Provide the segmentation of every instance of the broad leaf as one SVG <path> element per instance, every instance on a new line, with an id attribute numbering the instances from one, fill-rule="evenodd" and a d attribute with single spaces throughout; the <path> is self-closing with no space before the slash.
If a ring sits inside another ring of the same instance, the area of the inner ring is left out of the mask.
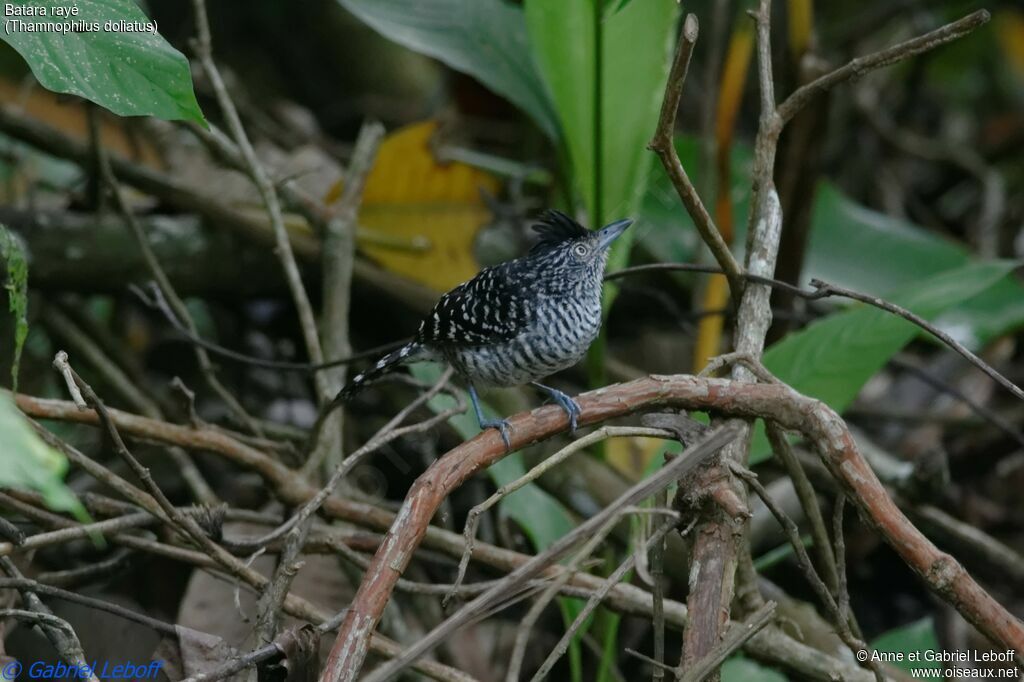
<path id="1" fill-rule="evenodd" d="M 478 232 L 492 217 L 483 199 L 482 190 L 496 195 L 500 184 L 491 174 L 458 161 L 439 163 L 429 146 L 438 124 L 431 120 L 406 126 L 388 135 L 381 145 L 373 167 L 368 176 L 359 213 L 357 239 L 360 249 L 384 267 L 438 291 L 446 291 L 474 276 L 481 269 L 474 253 L 474 245 Z M 341 195 L 341 181 L 332 190 L 328 200 L 332 201 Z"/>
<path id="2" fill-rule="evenodd" d="M 764 363 L 769 369 L 800 392 L 823 400 L 838 412 L 846 408 L 869 378 L 918 333 L 917 327 L 893 314 L 862 304 L 857 304 L 844 311 L 819 320 L 784 338 L 765 352 Z M 993 286 L 1017 265 L 1011 262 L 998 261 L 967 265 L 924 280 L 891 296 L 890 300 L 927 319 L 931 319 Z"/>
<path id="3" fill-rule="evenodd" d="M 802 281 L 815 277 L 869 294 L 884 296 L 953 268 L 965 266 L 970 262 L 970 253 L 962 245 L 929 232 L 914 224 L 861 206 L 844 195 L 829 181 L 823 180 L 818 185 L 812 210 L 812 226 Z M 1016 277 L 1010 277 L 971 299 L 969 305 L 954 306 L 934 321 L 969 347 L 977 348 L 997 336 L 1024 324 L 1024 287 Z M 644 196 L 638 233 L 646 252 L 668 262 L 685 262 L 693 259 L 695 250 L 700 249 L 695 229 L 664 173 L 658 173 Z M 751 149 L 744 145 L 734 145 L 732 152 L 731 194 L 735 216 L 746 216 L 748 211 Z M 683 164 L 692 173 L 698 169 L 699 150 L 695 139 L 679 137 L 675 142 Z M 745 221 L 739 220 L 735 245 L 744 244 Z"/>
<path id="4" fill-rule="evenodd" d="M 5 13 L 2 38 L 21 54 L 40 83 L 46 88 L 83 97 L 123 116 L 148 115 L 170 120 L 183 119 L 206 123 L 193 92 L 188 60 L 157 33 L 155 22 L 150 21 L 133 0 L 76 0 L 72 3 L 55 0 L 9 0 L 5 4 L 16 9 L 43 8 L 46 16 L 19 16 L 15 13 Z M 79 30 L 27 30 L 23 23 L 36 27 L 45 22 L 64 24 L 75 22 Z M 77 15 L 66 17 L 54 14 L 69 8 L 77 8 Z M 107 30 L 127 27 L 133 30 Z"/>
<path id="5" fill-rule="evenodd" d="M 764 365 L 785 382 L 801 393 L 821 400 L 840 413 L 850 404 L 867 381 L 920 332 L 919 328 L 898 316 L 864 304 L 855 304 L 848 309 L 817 321 L 775 343 L 764 355 Z M 893 295 L 888 299 L 926 319 L 933 319 L 945 311 L 969 300 L 996 285 L 1017 265 L 1013 262 L 997 261 L 966 265 L 919 282 Z M 751 449 L 754 461 L 759 461 L 768 450 L 767 441 L 760 426 Z"/>
<path id="6" fill-rule="evenodd" d="M 84 514 L 83 507 L 63 483 L 63 476 L 67 468 L 67 461 L 63 456 L 40 439 L 14 404 L 9 393 L 0 392 L 0 442 L 4 443 L 0 450 L 0 486 L 35 490 L 42 494 L 47 505 L 52 509 L 60 511 L 71 511 L 80 515 Z"/>
<path id="7" fill-rule="evenodd" d="M 531 54 L 522 7 L 500 0 L 338 0 L 342 6 L 387 38 L 411 49 L 438 59 L 454 69 L 469 74 L 491 89 L 522 108 L 551 139 L 557 139 L 558 126 L 550 101 Z"/>
<path id="8" fill-rule="evenodd" d="M 558 111 L 573 177 L 594 226 L 631 214 L 637 206 L 654 159 L 646 146 L 654 131 L 670 62 L 677 4 L 672 0 L 653 0 L 610 4 L 614 11 L 604 16 L 605 5 L 591 0 L 526 0 L 525 7 L 531 43 Z M 628 253 L 628 243 L 616 247 L 616 253 Z"/>

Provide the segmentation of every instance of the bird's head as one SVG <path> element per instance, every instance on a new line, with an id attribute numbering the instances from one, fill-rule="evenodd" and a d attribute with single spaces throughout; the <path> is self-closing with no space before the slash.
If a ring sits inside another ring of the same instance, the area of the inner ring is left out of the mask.
<path id="1" fill-rule="evenodd" d="M 539 240 L 531 250 L 530 255 L 551 261 L 551 265 L 582 277 L 603 275 L 609 249 L 611 245 L 634 221 L 627 219 L 616 221 L 596 231 L 588 230 L 570 217 L 558 210 L 548 210 L 542 214 L 533 228 L 539 235 Z"/>

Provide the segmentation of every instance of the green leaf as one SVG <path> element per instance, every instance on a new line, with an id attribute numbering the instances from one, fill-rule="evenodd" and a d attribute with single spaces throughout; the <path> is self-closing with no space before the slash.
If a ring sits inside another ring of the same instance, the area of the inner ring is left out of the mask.
<path id="1" fill-rule="evenodd" d="M 53 0 L 8 0 L 3 4 L 17 8 L 43 8 L 46 16 L 20 16 L 6 12 L 2 36 L 26 61 L 40 84 L 53 91 L 81 96 L 122 116 L 147 115 L 170 120 L 183 119 L 206 123 L 194 95 L 188 60 L 156 32 L 156 27 L 132 0 L 76 0 L 72 2 Z M 40 27 L 46 23 L 66 25 L 72 22 L 76 25 L 76 30 L 25 30 L 25 25 Z M 108 22 L 133 22 L 140 30 L 109 30 Z M 54 16 L 55 11 L 76 7 L 78 14 L 70 17 Z"/>
<path id="2" fill-rule="evenodd" d="M 20 361 L 21 355 L 28 332 L 27 310 L 28 300 L 28 269 L 26 259 L 20 243 L 4 225 L 0 223 L 0 259 L 5 265 L 7 273 L 4 286 L 7 291 L 9 309 L 14 319 L 14 341 L 12 371 L 12 391 L 17 391 Z"/>
<path id="3" fill-rule="evenodd" d="M 934 234 L 912 223 L 863 207 L 842 194 L 831 182 L 824 180 L 818 184 L 812 209 L 812 224 L 802 282 L 814 277 L 866 293 L 883 296 L 947 270 L 967 265 L 972 256 L 961 244 Z M 1024 324 L 1024 288 L 1017 279 L 1011 277 L 972 299 L 969 305 L 955 306 L 934 321 L 971 348 L 977 349 L 993 338 Z M 640 234 L 646 252 L 666 262 L 692 261 L 696 250 L 701 249 L 693 225 L 664 173 L 658 173 L 645 194 L 641 207 Z M 735 144 L 732 149 L 731 197 L 735 216 L 747 216 L 749 206 L 751 150 L 747 145 Z M 693 173 L 699 170 L 699 142 L 693 138 L 679 136 L 675 143 L 684 167 Z M 745 220 L 740 220 L 734 244 L 744 244 Z M 865 258 L 850 258 L 851 253 L 871 255 Z"/>
<path id="4" fill-rule="evenodd" d="M 806 278 L 819 277 L 836 284 L 879 295 L 891 292 L 940 272 L 965 265 L 969 258 L 967 251 L 955 242 L 937 236 L 911 223 L 864 207 L 846 197 L 829 181 L 821 181 L 818 186 L 812 211 L 812 227 L 805 269 Z M 870 254 L 870 258 L 850 258 L 851 253 Z"/>
<path id="5" fill-rule="evenodd" d="M 787 682 L 786 676 L 741 655 L 737 655 L 726 660 L 720 670 L 720 676 L 721 682 Z"/>
<path id="6" fill-rule="evenodd" d="M 605 18 L 618 12 L 623 9 L 633 1 L 631 0 L 603 0 L 603 11 Z"/>
<path id="7" fill-rule="evenodd" d="M 63 476 L 67 468 L 67 462 L 63 455 L 45 443 L 32 429 L 6 392 L 0 392 L 0 440 L 4 445 L 0 449 L 0 486 L 36 490 L 42 494 L 48 507 L 58 511 L 71 511 L 80 517 L 84 516 L 84 509 L 72 493 L 63 485 Z"/>
<path id="8" fill-rule="evenodd" d="M 918 328 L 902 318 L 865 304 L 856 304 L 843 311 L 819 320 L 775 343 L 764 355 L 764 365 L 785 382 L 801 393 L 821 400 L 840 413 L 851 403 L 865 383 L 919 332 Z M 968 265 L 945 272 L 905 288 L 891 296 L 889 300 L 929 320 L 987 290 L 1004 278 L 1018 264 L 1008 261 L 996 261 Z M 760 461 L 768 450 L 767 441 L 759 425 L 751 450 L 754 461 Z"/>
<path id="9" fill-rule="evenodd" d="M 903 661 L 892 661 L 890 665 L 907 671 L 927 669 L 933 670 L 942 668 L 941 662 L 924 660 L 923 651 L 939 651 L 940 647 L 931 617 L 927 617 L 914 622 L 886 632 L 881 635 L 872 642 L 872 647 L 879 652 L 885 652 L 909 654 L 913 652 L 921 652 L 921 660 L 915 661 L 908 661 L 905 656 Z M 944 679 L 940 677 L 931 679 Z"/>
<path id="10" fill-rule="evenodd" d="M 556 107 L 575 183 L 594 227 L 634 212 L 642 195 L 654 158 L 645 146 L 654 131 L 669 66 L 678 4 L 672 0 L 619 3 L 615 12 L 602 18 L 604 4 L 589 0 L 525 0 L 526 19 L 532 46 Z M 629 252 L 628 231 L 613 250 L 613 263 Z"/>
<path id="11" fill-rule="evenodd" d="M 766 351 L 764 362 L 769 369 L 800 392 L 821 399 L 838 411 L 845 409 L 870 377 L 917 334 L 918 328 L 906 320 L 871 306 L 857 304 L 844 311 L 814 322 L 802 330 L 786 337 Z M 889 300 L 927 319 L 933 319 L 944 311 L 992 287 L 1017 265 L 1013 262 L 997 261 L 973 264 L 951 270 L 912 285 L 891 296 Z"/>
<path id="12" fill-rule="evenodd" d="M 530 115 L 541 130 L 554 140 L 558 138 L 558 125 L 551 102 L 530 51 L 522 7 L 500 0 L 338 0 L 342 6 L 385 37 L 408 48 L 438 59 L 454 69 L 472 76 L 495 92 L 507 98 Z"/>

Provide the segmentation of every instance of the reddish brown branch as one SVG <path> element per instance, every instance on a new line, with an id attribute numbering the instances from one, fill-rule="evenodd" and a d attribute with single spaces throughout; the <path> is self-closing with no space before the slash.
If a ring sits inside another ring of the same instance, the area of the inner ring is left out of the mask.
<path id="1" fill-rule="evenodd" d="M 823 403 L 799 394 L 783 385 L 745 383 L 681 375 L 653 376 L 580 395 L 581 424 L 593 424 L 635 412 L 670 406 L 750 418 L 760 415 L 802 435 L 814 445 L 850 496 L 881 534 L 934 591 L 958 609 L 976 627 L 1001 646 L 1024 652 L 1024 627 L 977 584 L 955 559 L 939 550 L 913 526 L 897 508 L 858 451 L 841 418 Z M 333 517 L 376 528 L 392 526 L 368 573 L 382 582 L 361 585 L 352 612 L 372 617 L 371 603 L 383 608 L 401 572 L 424 535 L 436 546 L 459 556 L 462 537 L 429 526 L 429 521 L 441 500 L 479 470 L 499 460 L 505 453 L 500 437 L 488 431 L 450 451 L 417 480 L 397 518 L 373 506 L 335 497 L 328 498 L 323 510 Z M 284 503 L 298 506 L 317 492 L 293 472 L 262 453 L 218 431 L 175 425 L 110 409 L 111 418 L 123 434 L 218 453 L 261 474 Z M 546 406 L 510 418 L 514 450 L 567 429 L 565 413 L 556 406 Z M 71 402 L 16 395 L 17 404 L 28 416 L 98 425 L 95 411 L 81 411 Z M 488 547 L 488 563 L 503 570 L 513 570 L 528 558 L 511 551 Z M 592 590 L 600 586 L 601 578 L 579 573 L 569 582 Z M 368 637 L 372 629 L 354 633 L 348 622 L 338 642 L 354 637 Z M 611 592 L 625 606 L 631 587 L 623 584 Z"/>
<path id="2" fill-rule="evenodd" d="M 580 395 L 581 424 L 592 424 L 634 412 L 666 406 L 718 412 L 737 417 L 764 417 L 777 422 L 788 430 L 798 431 L 815 445 L 827 466 L 886 540 L 935 592 L 959 610 L 963 616 L 1000 646 L 1024 651 L 1024 626 L 977 584 L 954 558 L 938 550 L 897 508 L 857 449 L 842 419 L 824 403 L 804 396 L 783 385 L 756 384 L 683 376 L 654 376 Z M 358 669 L 351 658 L 361 662 L 371 635 L 398 579 L 422 539 L 442 501 L 476 472 L 502 459 L 507 453 L 499 436 L 490 430 L 448 452 L 417 479 L 369 568 L 335 642 L 328 669 Z M 545 407 L 510 418 L 513 451 L 566 429 L 566 415 L 556 407 Z"/>

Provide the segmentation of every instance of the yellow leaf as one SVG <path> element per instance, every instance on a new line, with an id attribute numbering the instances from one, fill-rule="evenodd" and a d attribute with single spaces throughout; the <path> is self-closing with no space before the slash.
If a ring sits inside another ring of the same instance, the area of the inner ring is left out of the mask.
<path id="1" fill-rule="evenodd" d="M 605 461 L 628 480 L 635 481 L 640 479 L 652 459 L 660 453 L 665 444 L 664 440 L 655 438 L 635 437 L 612 438 L 605 442 Z"/>
<path id="2" fill-rule="evenodd" d="M 994 24 L 998 42 L 1008 61 L 1019 78 L 1024 76 L 1024 13 L 1009 8 L 996 13 Z"/>
<path id="3" fill-rule="evenodd" d="M 357 236 L 359 248 L 383 267 L 440 291 L 445 291 L 475 275 L 480 268 L 473 253 L 473 244 L 479 230 L 491 217 L 481 197 L 481 189 L 495 193 L 500 183 L 492 175 L 459 162 L 441 164 L 436 161 L 430 147 L 430 141 L 437 128 L 435 120 L 407 126 L 389 135 L 382 144 L 375 164 L 368 177 L 359 216 L 360 232 Z M 328 195 L 327 201 L 336 200 L 341 194 L 339 184 Z"/>
<path id="4" fill-rule="evenodd" d="M 733 241 L 734 227 L 732 200 L 730 195 L 731 159 L 731 149 L 736 122 L 742 100 L 754 44 L 754 35 L 751 22 L 741 19 L 735 26 L 725 55 L 716 114 L 716 159 L 717 193 L 715 204 L 715 221 L 726 243 Z M 721 346 L 724 326 L 724 316 L 710 312 L 700 320 L 694 352 L 694 370 L 702 368 L 710 358 L 718 354 Z M 728 303 L 728 286 L 724 276 L 713 276 L 708 278 L 702 299 L 702 308 L 707 311 L 715 311 L 726 308 Z"/>
<path id="5" fill-rule="evenodd" d="M 788 34 L 791 53 L 798 60 L 807 51 L 813 29 L 813 0 L 788 0 Z"/>

